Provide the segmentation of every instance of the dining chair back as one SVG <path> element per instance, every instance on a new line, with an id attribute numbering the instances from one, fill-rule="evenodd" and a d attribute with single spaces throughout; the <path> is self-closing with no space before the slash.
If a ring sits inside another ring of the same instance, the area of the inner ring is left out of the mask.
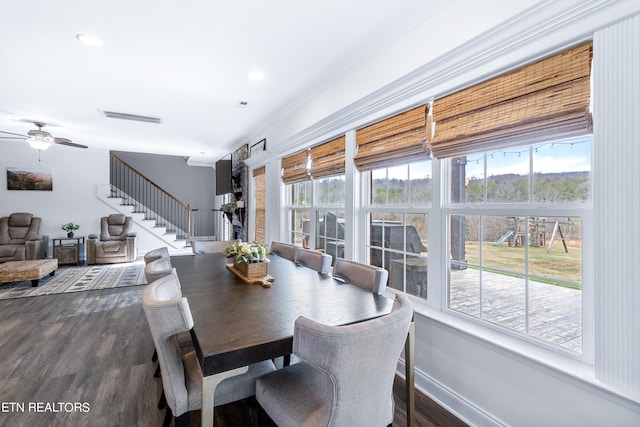
<path id="1" fill-rule="evenodd" d="M 168 426 L 174 416 L 176 426 L 188 424 L 189 412 L 202 409 L 202 388 L 203 374 L 195 351 L 183 352 L 178 341 L 178 335 L 191 330 L 194 325 L 188 300 L 181 295 L 180 283 L 177 275 L 173 273 L 148 284 L 143 293 L 142 304 L 157 351 L 167 408 L 164 425 Z M 218 406 L 255 395 L 255 379 L 265 374 L 276 370 L 271 360 L 250 365 L 247 373 L 223 380 L 215 390 L 214 401 Z"/>
<path id="2" fill-rule="evenodd" d="M 234 240 L 211 241 L 204 241 L 192 240 L 191 243 L 192 250 L 194 254 L 217 253 L 222 253 L 227 247 L 240 242 L 240 239 L 232 239 Z"/>
<path id="3" fill-rule="evenodd" d="M 298 248 L 295 252 L 295 257 L 294 262 L 298 265 L 304 266 L 312 269 L 322 274 L 328 275 L 330 273 L 332 258 L 330 255 L 318 251 L 302 248 Z"/>
<path id="4" fill-rule="evenodd" d="M 170 260 L 170 255 L 167 247 L 159 247 L 161 248 L 154 249 L 145 253 L 143 257 L 144 259 L 145 264 L 147 264 L 152 261 L 159 258 L 166 258 Z"/>
<path id="5" fill-rule="evenodd" d="M 297 248 L 295 245 L 288 243 L 280 242 L 276 241 L 272 241 L 270 248 L 270 252 L 288 260 L 293 261 L 295 260 L 295 256 Z"/>
<path id="6" fill-rule="evenodd" d="M 146 264 L 144 268 L 144 272 L 146 280 L 148 284 L 160 278 L 168 275 L 175 271 L 172 266 L 170 258 L 159 257 L 153 260 Z"/>
<path id="7" fill-rule="evenodd" d="M 336 259 L 333 271 L 333 276 L 338 279 L 355 285 L 368 290 L 376 294 L 381 295 L 385 292 L 388 276 L 388 270 L 375 266 L 339 258 Z"/>
<path id="8" fill-rule="evenodd" d="M 405 294 L 397 294 L 391 314 L 363 322 L 344 326 L 328 326 L 300 316 L 294 323 L 293 352 L 301 361 L 258 379 L 256 386 L 256 398 L 269 417 L 280 427 L 319 426 L 386 426 L 393 422 L 394 414 L 393 385 L 398 361 L 405 343 L 413 315 L 413 307 Z"/>

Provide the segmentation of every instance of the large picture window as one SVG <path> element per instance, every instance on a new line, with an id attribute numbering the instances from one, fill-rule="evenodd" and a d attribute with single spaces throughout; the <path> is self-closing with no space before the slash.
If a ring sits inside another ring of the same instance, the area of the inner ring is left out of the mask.
<path id="1" fill-rule="evenodd" d="M 385 168 L 375 169 L 370 172 L 370 199 L 366 209 L 369 217 L 367 246 L 370 264 L 384 268 L 390 272 L 387 286 L 424 299 L 427 299 L 427 269 L 428 265 L 427 240 L 428 210 L 431 206 L 432 189 L 431 168 L 431 160 L 426 160 Z"/>
<path id="2" fill-rule="evenodd" d="M 344 258 L 345 220 L 344 206 L 345 202 L 345 186 L 344 175 L 340 175 L 286 186 L 291 198 L 290 215 L 290 242 L 302 247 L 314 249 L 330 254 L 334 258 Z"/>
<path id="3" fill-rule="evenodd" d="M 450 159 L 449 203 L 445 210 L 450 228 L 447 267 L 449 272 L 448 307 L 452 310 L 519 334 L 577 353 L 582 353 L 583 315 L 582 311 L 584 223 L 591 213 L 591 136 L 474 154 Z"/>
<path id="4" fill-rule="evenodd" d="M 289 230 L 290 242 L 305 248 L 315 249 L 332 255 L 333 259 L 337 257 L 344 257 L 345 191 L 345 135 L 336 138 L 291 155 L 283 159 L 283 180 L 287 186 L 287 191 L 290 202 L 288 209 L 290 213 Z"/>

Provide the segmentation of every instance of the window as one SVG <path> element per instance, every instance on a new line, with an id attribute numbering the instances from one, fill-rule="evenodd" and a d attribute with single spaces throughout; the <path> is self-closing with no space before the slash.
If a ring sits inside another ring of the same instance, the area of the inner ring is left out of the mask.
<path id="1" fill-rule="evenodd" d="M 367 246 L 370 264 L 382 267 L 389 271 L 388 286 L 421 298 L 427 299 L 427 269 L 428 265 L 427 248 L 427 227 L 428 219 L 427 212 L 431 205 L 432 190 L 431 175 L 431 161 L 420 161 L 403 165 L 371 170 L 370 175 L 370 199 L 366 210 L 369 216 L 369 225 Z"/>
<path id="2" fill-rule="evenodd" d="M 309 224 L 310 218 L 310 209 L 312 202 L 312 181 L 306 181 L 288 185 L 287 190 L 291 199 L 290 216 L 290 242 L 300 246 L 308 246 L 310 234 Z"/>
<path id="3" fill-rule="evenodd" d="M 282 180 L 287 184 L 287 192 L 291 198 L 290 213 L 290 228 L 291 242 L 306 248 L 317 249 L 330 254 L 335 258 L 344 256 L 344 247 L 345 163 L 345 136 L 343 135 L 286 157 L 282 160 L 283 170 Z"/>
<path id="4" fill-rule="evenodd" d="M 345 184 L 344 175 L 343 175 L 288 185 L 287 190 L 291 197 L 290 216 L 290 234 L 292 243 L 306 248 L 317 249 L 336 257 L 344 258 Z"/>
<path id="5" fill-rule="evenodd" d="M 591 213 L 591 136 L 518 147 L 450 159 L 449 202 L 445 208 L 450 229 L 447 268 L 449 272 L 448 307 L 454 311 L 551 345 L 577 353 L 582 352 L 582 305 L 584 221 Z"/>

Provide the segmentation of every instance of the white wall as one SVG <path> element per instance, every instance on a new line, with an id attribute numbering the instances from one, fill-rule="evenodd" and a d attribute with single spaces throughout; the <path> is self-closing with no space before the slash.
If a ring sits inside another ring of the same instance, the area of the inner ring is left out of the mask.
<path id="1" fill-rule="evenodd" d="M 85 235 L 99 232 L 99 218 L 112 212 L 107 206 L 96 198 L 96 184 L 109 184 L 108 153 L 61 146 L 54 146 L 40 153 L 41 162 L 38 162 L 38 152 L 22 141 L 4 141 L 0 147 L 0 215 L 5 216 L 13 212 L 29 212 L 42 218 L 41 234 L 50 235 L 50 246 L 52 237 L 64 236 L 66 233 L 60 228 L 62 224 L 73 222 L 80 225 L 80 229 L 76 231 L 76 235 Z M 53 178 L 53 191 L 7 191 L 6 167 L 42 168 L 50 170 Z M 48 257 L 51 257 L 52 251 L 48 250 Z"/>
<path id="2" fill-rule="evenodd" d="M 640 297 L 637 276 L 630 274 L 637 264 L 638 234 L 604 232 L 595 230 L 594 242 L 616 243 L 616 247 L 634 250 L 614 250 L 610 255 L 618 257 L 615 265 L 627 265 L 614 289 L 621 292 L 615 299 L 622 310 L 617 310 L 613 304 L 585 297 L 585 310 L 596 313 L 595 354 L 577 360 L 457 319 L 446 312 L 446 300 L 438 297 L 440 293 L 444 274 L 432 274 L 430 261 L 430 298 L 426 303 L 416 300 L 416 386 L 473 425 L 552 426 L 640 426 L 640 384 L 636 380 L 639 370 L 640 327 L 636 315 Z M 580 41 L 592 38 L 597 31 L 640 13 L 640 3 L 632 0 L 572 0 L 505 2 L 476 2 L 453 0 L 440 13 L 449 13 L 448 7 L 466 7 L 469 19 L 456 28 L 418 27 L 403 39 L 296 110 L 282 117 L 253 139 L 265 137 L 270 141 L 269 155 L 266 161 L 268 188 L 281 188 L 268 194 L 267 211 L 274 215 L 284 204 L 279 159 L 284 155 L 330 138 L 416 104 L 455 90 Z M 631 105 L 608 99 L 605 107 L 594 98 L 594 108 L 609 108 L 608 117 L 637 115 L 640 73 L 630 77 Z M 610 269 L 593 256 L 592 248 L 585 248 L 586 263 L 592 259 L 601 296 L 607 294 Z M 287 238 L 282 213 L 279 218 L 270 218 L 267 240 Z M 599 157 L 594 156 L 594 188 L 609 188 L 611 179 L 603 186 L 599 180 L 610 172 Z M 531 5 L 513 22 L 489 29 L 507 15 Z M 615 172 L 637 183 L 637 167 Z M 640 193 L 626 191 L 627 206 L 640 204 Z M 490 14 L 474 21 L 474 3 L 481 4 Z M 630 218 L 637 213 L 627 212 L 623 216 L 631 222 L 629 232 L 638 229 Z M 606 150 L 611 142 L 602 137 L 594 142 Z M 627 53 L 637 69 L 637 49 Z M 636 148 L 626 163 L 638 165 Z M 593 328 L 586 323 L 587 343 L 593 335 Z M 630 119 L 618 125 L 632 127 L 635 120 Z M 598 203 L 598 194 L 594 194 L 594 205 Z M 585 349 L 590 352 L 594 349 L 586 344 Z M 429 50 L 435 44 L 437 53 Z M 453 49 L 441 56 L 436 54 Z M 637 37 L 629 32 L 626 37 Z"/>
<path id="3" fill-rule="evenodd" d="M 109 153 L 105 151 L 97 151 L 89 149 L 81 149 L 55 145 L 40 154 L 40 163 L 38 159 L 38 152 L 22 141 L 5 141 L 0 144 L 0 216 L 5 216 L 15 212 L 29 212 L 42 218 L 41 234 L 50 235 L 50 246 L 46 256 L 52 257 L 52 238 L 67 235 L 60 227 L 65 223 L 73 222 L 81 226 L 74 234 L 87 236 L 92 233 L 100 233 L 100 217 L 117 212 L 96 197 L 97 186 L 109 185 Z M 41 168 L 50 170 L 53 178 L 53 191 L 7 191 L 6 172 L 7 167 Z M 147 251 L 165 244 L 155 236 L 134 224 L 134 231 L 138 233 L 138 253 L 142 254 Z"/>

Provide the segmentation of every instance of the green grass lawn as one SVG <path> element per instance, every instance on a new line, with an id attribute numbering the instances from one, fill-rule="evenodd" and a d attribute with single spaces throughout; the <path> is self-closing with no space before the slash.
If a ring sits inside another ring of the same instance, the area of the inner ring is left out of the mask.
<path id="1" fill-rule="evenodd" d="M 577 244 L 568 244 L 568 252 L 565 252 L 562 242 L 556 242 L 548 253 L 546 247 L 529 247 L 529 266 L 528 271 L 529 275 L 554 280 L 578 284 L 582 284 L 582 248 Z M 483 267 L 504 270 L 523 275 L 525 271 L 525 247 L 509 247 L 506 242 L 499 246 L 494 246 L 490 243 L 482 243 Z M 465 246 L 467 262 L 471 264 L 479 264 L 480 249 L 478 242 L 467 242 Z"/>

